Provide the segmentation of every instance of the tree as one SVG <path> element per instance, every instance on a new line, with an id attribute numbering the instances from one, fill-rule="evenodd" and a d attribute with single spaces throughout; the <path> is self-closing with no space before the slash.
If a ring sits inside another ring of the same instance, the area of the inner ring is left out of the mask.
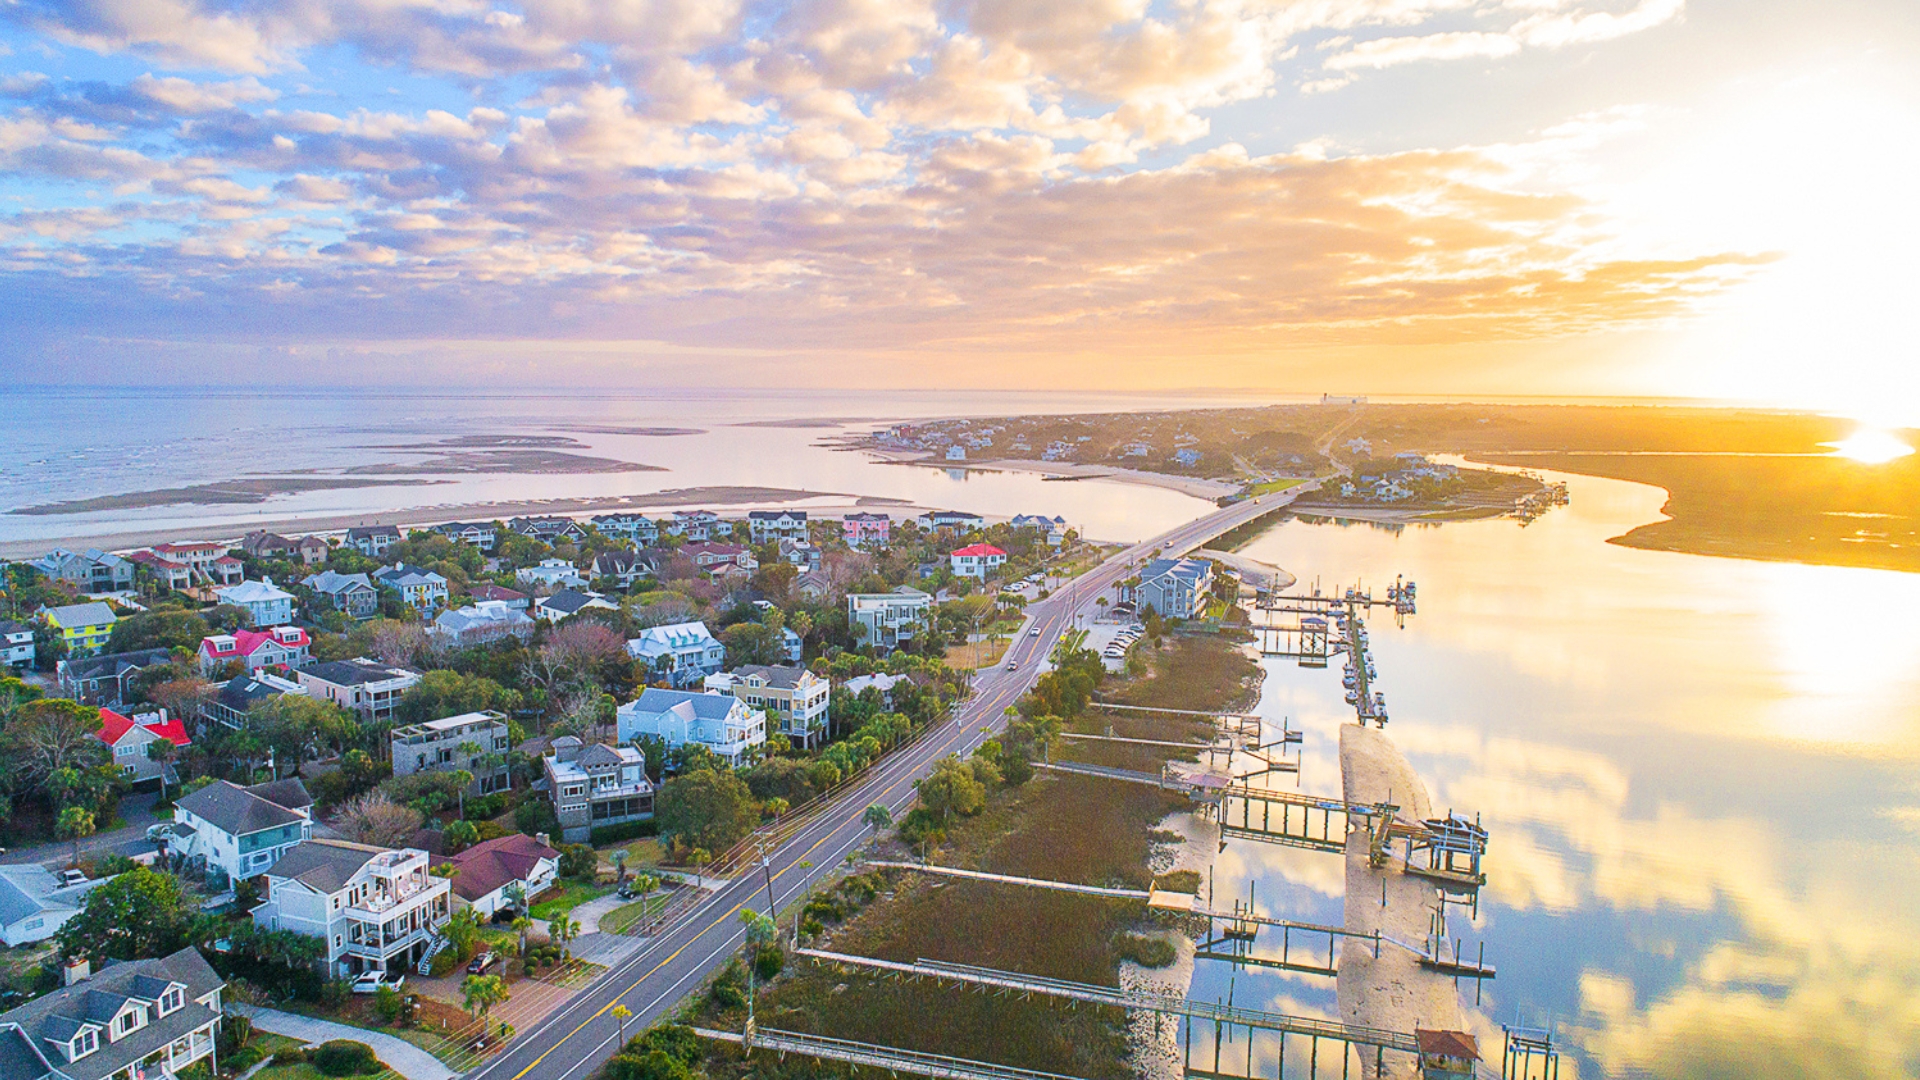
<path id="1" fill-rule="evenodd" d="M 383 847 L 400 847 L 410 840 L 423 824 L 422 814 L 412 808 L 397 804 L 383 792 L 365 792 L 342 805 L 332 822 L 333 827 L 351 841 Z"/>
<path id="2" fill-rule="evenodd" d="M 611 858 L 616 868 L 616 883 L 624 882 L 626 877 L 626 864 L 630 856 L 627 849 L 621 848 L 612 852 Z"/>
<path id="3" fill-rule="evenodd" d="M 496 975 L 469 975 L 462 984 L 463 1006 L 478 1020 L 483 1020 L 489 1010 L 496 1005 L 504 1003 L 510 998 L 510 993 L 503 978 Z"/>
<path id="4" fill-rule="evenodd" d="M 455 820 L 443 828 L 443 838 L 448 854 L 458 853 L 478 841 L 478 832 L 474 823 L 464 820 Z"/>
<path id="5" fill-rule="evenodd" d="M 862 814 L 862 821 L 876 832 L 889 827 L 892 823 L 892 815 L 886 806 L 877 803 L 869 806 Z"/>
<path id="6" fill-rule="evenodd" d="M 18 767 L 24 779 L 36 782 L 58 769 L 76 765 L 84 767 L 105 761 L 106 747 L 95 735 L 103 727 L 99 708 L 64 699 L 40 699 L 21 705 L 4 732 L 8 761 Z"/>
<path id="7" fill-rule="evenodd" d="M 758 819 L 752 795 L 746 784 L 732 772 L 701 769 L 669 779 L 659 788 L 656 800 L 656 820 L 663 838 L 710 850 L 726 850 L 752 830 Z"/>
<path id="8" fill-rule="evenodd" d="M 610 1012 L 616 1019 L 618 1026 L 617 1042 L 623 1046 L 625 1042 L 624 1031 L 624 1024 L 632 1015 L 631 1010 L 624 1005 L 616 1004 Z"/>
<path id="9" fill-rule="evenodd" d="M 984 806 L 986 790 L 969 766 L 955 755 L 950 754 L 936 762 L 930 774 L 915 784 L 921 803 L 944 823 L 956 813 L 966 816 L 979 812 Z"/>
<path id="10" fill-rule="evenodd" d="M 63 925 L 57 935 L 63 957 L 85 956 L 96 964 L 105 959 L 127 960 L 167 955 L 186 945 L 190 921 L 188 900 L 178 880 L 170 874 L 138 866 L 88 891 L 81 910 Z"/>
<path id="11" fill-rule="evenodd" d="M 72 852 L 71 861 L 77 865 L 80 839 L 93 835 L 96 830 L 94 814 L 83 806 L 68 806 L 59 812 L 55 827 L 57 836 L 72 841 Z"/>
<path id="12" fill-rule="evenodd" d="M 167 712 L 172 717 L 183 718 L 195 715 L 213 696 L 212 683 L 196 674 L 190 673 L 152 685 L 146 692 L 147 699 Z"/>
<path id="13" fill-rule="evenodd" d="M 726 646 L 726 663 L 729 669 L 748 664 L 775 665 L 782 663 L 786 659 L 781 637 L 775 630 L 763 623 L 743 622 L 727 627 L 720 635 Z"/>
<path id="14" fill-rule="evenodd" d="M 208 624 L 197 612 L 175 610 L 141 612 L 122 618 L 115 623 L 105 650 L 109 653 L 120 653 L 153 648 L 165 648 L 192 651 L 198 649 L 203 638 L 212 632 Z"/>
<path id="15" fill-rule="evenodd" d="M 565 844 L 560 849 L 560 858 L 558 862 L 558 872 L 560 876 L 590 881 L 598 871 L 598 855 L 594 848 L 586 844 Z"/>
<path id="16" fill-rule="evenodd" d="M 166 737 L 157 737 L 145 748 L 148 758 L 160 765 L 160 801 L 164 803 L 166 799 L 166 774 L 178 751 L 178 746 Z"/>
<path id="17" fill-rule="evenodd" d="M 419 683 L 404 692 L 396 707 L 395 725 L 419 723 L 443 717 L 490 709 L 507 712 L 519 706 L 518 696 L 492 680 L 481 676 L 471 676 L 448 670 L 427 671 Z"/>
<path id="18" fill-rule="evenodd" d="M 522 913 L 511 921 L 511 929 L 519 936 L 519 952 L 522 957 L 526 955 L 528 947 L 527 935 L 534 925 L 533 921 Z"/>
<path id="19" fill-rule="evenodd" d="M 4 729 L 26 705 L 43 697 L 43 691 L 38 687 L 28 684 L 15 676 L 0 676 L 0 729 Z"/>
<path id="20" fill-rule="evenodd" d="M 639 894 L 640 902 L 644 905 L 650 898 L 651 894 L 659 888 L 660 882 L 655 875 L 644 873 L 636 874 L 632 882 L 633 891 Z M 642 911 L 646 913 L 647 909 L 643 906 Z"/>
<path id="21" fill-rule="evenodd" d="M 470 959 L 480 942 L 481 926 L 480 916 L 469 906 L 455 912 L 441 931 L 460 961 Z"/>
<path id="22" fill-rule="evenodd" d="M 338 750 L 359 739 L 359 725 L 350 713 L 331 701 L 299 694 L 282 694 L 257 703 L 247 712 L 247 723 L 274 754 L 276 771 L 290 759 L 298 776 L 302 762 L 317 755 L 322 743 L 332 743 Z"/>
<path id="23" fill-rule="evenodd" d="M 549 934 L 553 940 L 560 942 L 563 948 L 563 953 L 567 958 L 571 959 L 570 942 L 579 934 L 581 927 L 579 922 L 570 918 L 566 913 L 561 913 L 549 922 Z"/>

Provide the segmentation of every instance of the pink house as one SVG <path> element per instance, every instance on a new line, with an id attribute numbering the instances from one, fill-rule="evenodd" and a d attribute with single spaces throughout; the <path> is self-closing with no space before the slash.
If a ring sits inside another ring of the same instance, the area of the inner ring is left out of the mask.
<path id="1" fill-rule="evenodd" d="M 843 537 L 849 546 L 858 548 L 870 543 L 886 544 L 890 539 L 891 523 L 890 516 L 884 513 L 858 512 L 846 516 L 843 520 Z"/>

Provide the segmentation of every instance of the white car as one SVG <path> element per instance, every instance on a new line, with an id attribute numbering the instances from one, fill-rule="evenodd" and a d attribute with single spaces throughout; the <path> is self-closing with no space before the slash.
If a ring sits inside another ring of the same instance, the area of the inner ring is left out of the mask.
<path id="1" fill-rule="evenodd" d="M 373 994 L 383 986 L 398 990 L 404 985 L 405 975 L 394 975 L 379 971 L 371 971 L 358 976 L 353 982 L 351 988 L 353 994 Z"/>
<path id="2" fill-rule="evenodd" d="M 1018 661 L 1010 660 L 1005 664 L 1005 669 L 1009 671 L 1017 670 L 1018 666 Z"/>
<path id="3" fill-rule="evenodd" d="M 1042 635 L 1039 627 L 1033 627 L 1030 631 L 1028 636 L 1036 638 Z"/>

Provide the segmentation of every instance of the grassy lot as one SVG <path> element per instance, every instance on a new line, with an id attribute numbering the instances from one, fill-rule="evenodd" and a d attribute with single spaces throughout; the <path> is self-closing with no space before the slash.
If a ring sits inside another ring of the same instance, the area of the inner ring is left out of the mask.
<path id="1" fill-rule="evenodd" d="M 660 913 L 665 907 L 669 899 L 669 893 L 657 893 L 642 900 L 625 905 L 601 917 L 599 925 L 602 931 L 610 933 L 623 933 L 633 923 L 643 918 Z"/>
<path id="2" fill-rule="evenodd" d="M 1306 482 L 1306 478 L 1283 478 L 1256 484 L 1249 489 L 1249 495 L 1256 497 L 1290 489 Z"/>
<path id="3" fill-rule="evenodd" d="M 971 670 L 995 666 L 1005 654 L 1011 641 L 1005 638 L 974 643 L 952 646 L 947 650 L 946 661 L 948 666 L 957 670 Z"/>
<path id="4" fill-rule="evenodd" d="M 612 853 L 617 850 L 624 850 L 628 852 L 627 870 L 630 875 L 659 865 L 664 861 L 665 849 L 656 838 L 641 838 L 634 840 L 607 845 L 597 849 L 603 864 L 612 865 Z"/>
<path id="5" fill-rule="evenodd" d="M 922 984 L 889 982 L 797 961 L 763 996 L 757 1010 L 761 1024 L 1101 1080 L 1138 1075 L 1127 1057 L 1124 1016 L 1119 1010 L 1069 1006 L 1049 998 L 1011 999 Z M 888 875 L 889 891 L 835 932 L 823 948 L 902 961 L 924 958 L 982 965 L 1095 984 L 1117 986 L 1120 960 L 1141 948 L 1135 932 L 1159 928 L 1141 904 L 1132 902 L 901 873 Z M 1187 802 L 1153 787 L 1044 772 L 1022 787 L 997 791 L 981 815 L 954 823 L 936 861 L 969 869 L 1098 885 L 1145 888 L 1153 882 L 1147 863 L 1158 823 Z M 1128 682 L 1109 682 L 1105 694 L 1131 704 L 1203 709 L 1242 706 L 1259 669 L 1227 640 L 1197 636 L 1178 638 L 1154 655 L 1151 675 Z M 1074 729 L 1169 740 L 1204 740 L 1212 729 L 1203 719 L 1108 713 L 1081 718 Z M 1056 755 L 1153 772 L 1178 749 L 1124 744 L 1063 743 Z M 715 1078 L 746 1075 L 736 1052 L 715 1048 L 707 1064 Z M 716 1016 L 703 1004 L 700 1020 L 737 1028 L 742 1016 Z M 808 1062 L 808 1076 L 841 1076 L 845 1071 Z"/>
<path id="6" fill-rule="evenodd" d="M 605 895 L 613 891 L 613 885 L 585 884 L 574 882 L 565 882 L 541 894 L 543 898 L 532 904 L 530 911 L 531 917 L 538 920 L 550 920 L 563 913 L 569 912 L 580 904 Z"/>

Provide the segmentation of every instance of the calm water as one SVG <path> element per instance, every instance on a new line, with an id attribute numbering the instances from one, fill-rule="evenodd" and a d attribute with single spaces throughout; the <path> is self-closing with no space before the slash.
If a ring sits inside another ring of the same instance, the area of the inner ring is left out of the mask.
<path id="1" fill-rule="evenodd" d="M 1310 581 L 1386 585 L 1399 572 L 1418 582 L 1420 611 L 1402 631 L 1375 615 L 1371 637 L 1392 719 L 1388 732 L 1426 779 L 1437 807 L 1480 813 L 1492 836 L 1478 926 L 1455 919 L 1454 934 L 1485 939 L 1500 971 L 1475 1019 L 1498 1068 L 1498 1023 L 1554 1017 L 1582 1076 L 1920 1076 L 1920 631 L 1920 575 L 1726 560 L 1624 549 L 1603 540 L 1659 516 L 1662 492 L 1619 482 L 1567 476 L 1574 502 L 1525 528 L 1508 519 L 1404 530 L 1286 522 L 1246 550 Z M 1339 921 L 1343 886 L 1339 858 L 1233 840 L 1216 865 L 1220 891 L 1255 885 L 1263 908 L 1311 921 Z M 1270 660 L 1260 713 L 1306 730 L 1301 789 L 1338 793 L 1337 725 L 1353 716 L 1342 702 L 1337 665 L 1317 672 Z M 1194 992 L 1277 1008 L 1330 1009 L 1330 979 L 1240 973 L 1203 962 Z"/>
<path id="2" fill-rule="evenodd" d="M 1210 504 L 1169 490 L 1102 482 L 1049 483 L 1034 475 L 971 473 L 874 463 L 864 455 L 816 446 L 825 435 L 870 429 L 883 420 L 928 416 L 1110 411 L 1250 402 L 1154 395 L 783 392 L 673 392 L 623 396 L 379 393 L 329 395 L 60 389 L 11 392 L 0 398 L 0 542 L 72 540 L 138 530 L 180 530 L 184 536 L 231 537 L 259 522 L 350 515 L 372 521 L 398 510 L 513 500 L 621 496 L 708 485 L 749 485 L 911 500 L 917 504 L 991 514 L 1056 513 L 1101 539 L 1135 540 L 1206 512 Z M 493 474 L 425 477 L 448 484 L 310 492 L 243 506 L 174 506 L 57 516 L 10 516 L 5 510 L 66 500 L 410 459 L 378 445 L 420 444 L 460 434 L 568 434 L 584 445 L 573 452 L 661 466 L 664 472 L 566 475 Z M 700 428 L 700 434 L 669 437 L 582 432 L 579 426 Z M 747 422 L 810 417 L 855 422 L 825 427 L 793 428 L 737 426 Z"/>

